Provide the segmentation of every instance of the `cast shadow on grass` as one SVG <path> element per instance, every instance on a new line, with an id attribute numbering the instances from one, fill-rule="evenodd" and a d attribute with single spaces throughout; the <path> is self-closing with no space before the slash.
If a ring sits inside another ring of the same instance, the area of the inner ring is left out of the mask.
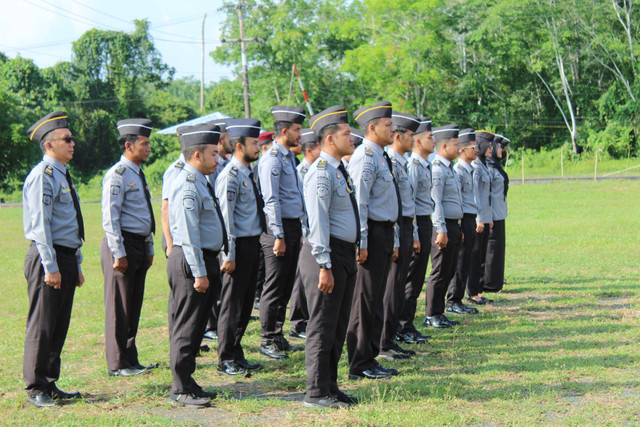
<path id="1" fill-rule="evenodd" d="M 592 293 L 594 290 L 603 292 L 610 291 L 617 297 L 620 292 L 629 291 L 633 294 L 637 294 L 639 290 L 637 284 L 637 279 L 631 278 L 618 278 L 614 279 L 601 277 L 581 277 L 563 278 L 543 276 L 525 276 L 513 278 L 513 285 L 506 285 L 498 295 L 502 294 L 541 293 L 546 293 L 550 291 L 561 291 L 566 292 L 570 291 L 588 294 Z M 604 285 L 610 282 L 616 286 L 610 289 L 598 289 L 601 287 L 597 285 L 588 286 L 590 284 L 601 283 Z"/>

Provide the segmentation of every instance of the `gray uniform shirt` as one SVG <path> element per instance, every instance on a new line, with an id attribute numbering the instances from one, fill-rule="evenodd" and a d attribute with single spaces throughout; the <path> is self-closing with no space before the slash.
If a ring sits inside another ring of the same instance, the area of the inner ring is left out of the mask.
<path id="1" fill-rule="evenodd" d="M 365 138 L 360 146 L 356 149 L 349 162 L 348 171 L 354 183 L 360 218 L 361 230 L 360 248 L 368 249 L 368 220 L 396 222 L 398 215 L 398 205 L 395 187 L 392 175 L 387 162 L 383 156 L 383 149 L 377 144 Z"/>
<path id="2" fill-rule="evenodd" d="M 438 234 L 447 232 L 445 220 L 450 219 L 458 220 L 463 217 L 462 204 L 459 183 L 455 177 L 451 165 L 450 161 L 441 156 L 436 155 L 433 164 L 433 173 L 432 180 L 433 184 L 432 191 L 432 198 L 434 202 L 434 212 L 432 216 L 433 225 Z"/>
<path id="3" fill-rule="evenodd" d="M 415 196 L 416 216 L 423 216 L 432 215 L 434 208 L 434 204 L 431 196 L 432 180 L 431 163 L 416 153 L 412 153 L 410 159 L 408 166 L 409 175 L 409 179 L 415 191 Z"/>
<path id="4" fill-rule="evenodd" d="M 495 221 L 507 219 L 508 212 L 506 200 L 504 193 L 504 179 L 498 170 L 488 165 L 489 174 L 490 172 L 491 182 L 490 186 L 491 190 L 491 197 L 492 219 Z"/>
<path id="5" fill-rule="evenodd" d="M 148 237 L 147 244 L 147 254 L 154 255 L 153 238 L 151 234 L 151 216 L 145 195 L 145 191 L 140 174 L 140 167 L 122 155 L 119 162 L 107 171 L 103 179 L 102 206 L 102 224 L 106 234 L 108 247 L 112 251 L 114 258 L 121 258 L 126 256 L 126 251 L 123 244 L 122 231 L 128 232 Z"/>
<path id="6" fill-rule="evenodd" d="M 330 236 L 355 244 L 357 237 L 357 223 L 347 184 L 346 178 L 338 169 L 340 161 L 323 151 L 318 158 L 311 166 L 305 177 L 304 186 L 305 201 L 308 209 L 310 231 L 308 239 L 312 249 L 312 253 L 318 264 L 324 264 L 330 262 Z"/>
<path id="7" fill-rule="evenodd" d="M 491 222 L 492 218 L 490 187 L 490 175 L 487 166 L 479 160 L 473 160 L 472 165 L 474 170 L 473 174 L 474 190 L 476 198 L 476 204 L 478 208 L 478 213 L 477 220 L 487 224 Z"/>
<path id="8" fill-rule="evenodd" d="M 453 168 L 460 188 L 462 200 L 462 209 L 464 214 L 477 214 L 478 210 L 477 207 L 473 181 L 473 167 L 460 158 Z"/>
<path id="9" fill-rule="evenodd" d="M 162 200 L 168 200 L 169 196 L 169 191 L 173 182 L 184 166 L 185 164 L 185 160 L 184 156 L 181 152 L 178 159 L 171 164 L 167 169 L 163 175 Z"/>
<path id="10" fill-rule="evenodd" d="M 388 149 L 388 154 L 391 159 L 394 175 L 397 181 L 402 205 L 402 216 L 412 218 L 413 220 L 413 235 L 414 241 L 418 241 L 418 230 L 415 221 L 415 191 L 408 174 L 408 162 L 406 158 L 398 153 L 390 147 Z M 399 226 L 397 223 L 394 230 L 394 243 L 395 247 L 399 247 L 400 243 L 399 242 Z"/>
<path id="11" fill-rule="evenodd" d="M 54 273 L 59 271 L 54 244 L 70 248 L 78 248 L 82 246 L 76 214 L 71 193 L 76 188 L 70 188 L 66 179 L 66 167 L 51 156 L 44 155 L 43 161 L 31 170 L 24 183 L 22 199 L 23 205 L 23 224 L 25 237 L 35 242 L 46 274 Z M 79 272 L 81 270 L 82 254 L 79 249 L 76 255 Z"/>
<path id="12" fill-rule="evenodd" d="M 218 199 L 227 230 L 229 246 L 229 253 L 222 256 L 223 261 L 235 261 L 236 249 L 235 238 L 259 236 L 262 231 L 258 215 L 256 197 L 250 177 L 250 169 L 233 157 L 228 166 L 221 172 L 216 181 L 215 191 Z"/>
<path id="13" fill-rule="evenodd" d="M 294 154 L 278 143 L 274 141 L 272 148 L 260 158 L 259 171 L 260 187 L 264 201 L 264 211 L 266 215 L 267 225 L 274 235 L 283 235 L 282 218 L 298 218 L 302 220 L 305 215 L 302 195 L 294 159 Z"/>
<path id="14" fill-rule="evenodd" d="M 191 165 L 186 164 L 176 178 L 169 192 L 169 217 L 170 229 L 174 245 L 182 247 L 186 260 L 190 267 L 194 277 L 202 277 L 207 275 L 203 257 L 202 249 L 217 251 L 221 249 L 223 241 L 222 228 L 215 207 L 215 202 L 207 187 L 207 181 L 204 175 Z"/>
<path id="15" fill-rule="evenodd" d="M 304 157 L 300 164 L 296 167 L 299 179 L 299 182 L 301 186 L 303 185 L 305 176 L 309 169 L 311 165 L 309 163 Z"/>

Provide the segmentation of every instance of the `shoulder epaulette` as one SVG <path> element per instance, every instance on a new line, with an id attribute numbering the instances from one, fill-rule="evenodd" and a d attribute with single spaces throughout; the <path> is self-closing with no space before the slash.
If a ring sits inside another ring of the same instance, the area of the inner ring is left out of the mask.
<path id="1" fill-rule="evenodd" d="M 53 175 L 53 167 L 51 165 L 47 165 L 44 169 L 44 171 L 43 172 L 48 175 L 51 176 Z"/>
<path id="2" fill-rule="evenodd" d="M 326 160 L 320 160 L 318 163 L 317 168 L 324 169 L 326 168 L 327 162 Z"/>
<path id="3" fill-rule="evenodd" d="M 180 169 L 184 168 L 184 162 L 180 161 L 178 161 L 175 165 L 175 167 Z"/>
<path id="4" fill-rule="evenodd" d="M 417 159 L 413 159 L 413 164 L 419 166 L 420 164 L 420 163 Z"/>
<path id="5" fill-rule="evenodd" d="M 373 152 L 371 148 L 370 147 L 366 147 L 365 150 L 365 154 L 369 156 L 373 156 Z"/>
<path id="6" fill-rule="evenodd" d="M 186 179 L 186 181 L 191 182 L 195 182 L 195 180 L 196 178 L 194 174 L 189 174 Z"/>
<path id="7" fill-rule="evenodd" d="M 398 162 L 396 158 L 391 158 L 391 161 L 394 166 L 397 166 Z"/>
<path id="8" fill-rule="evenodd" d="M 229 171 L 229 174 L 234 176 L 238 176 L 237 175 L 238 168 L 234 166 L 233 165 Z"/>
<path id="9" fill-rule="evenodd" d="M 124 173 L 125 169 L 125 167 L 121 165 L 119 166 L 115 169 L 115 172 L 120 175 L 122 175 Z"/>
<path id="10" fill-rule="evenodd" d="M 270 152 L 271 155 L 273 156 L 277 156 L 278 152 L 278 148 L 277 147 L 273 147 Z"/>
<path id="11" fill-rule="evenodd" d="M 439 164 L 441 164 L 441 161 L 439 159 L 435 159 L 433 162 L 434 165 Z"/>

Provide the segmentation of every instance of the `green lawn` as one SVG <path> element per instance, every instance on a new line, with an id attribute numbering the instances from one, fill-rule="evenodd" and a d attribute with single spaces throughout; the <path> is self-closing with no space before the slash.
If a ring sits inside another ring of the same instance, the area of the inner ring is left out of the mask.
<path id="1" fill-rule="evenodd" d="M 640 424 L 640 271 L 640 181 L 613 181 L 514 186 L 509 193 L 510 216 L 507 222 L 507 282 L 506 290 L 495 296 L 496 304 L 483 309 L 480 315 L 462 318 L 462 325 L 452 330 L 423 331 L 435 337 L 429 345 L 412 346 L 419 354 L 412 360 L 394 364 L 403 374 L 390 380 L 377 382 L 347 381 L 346 354 L 340 366 L 340 386 L 359 397 L 363 402 L 352 410 L 335 412 L 306 410 L 301 404 L 305 386 L 304 353 L 298 353 L 285 362 L 266 360 L 258 354 L 259 334 L 257 322 L 252 322 L 245 340 L 249 360 L 263 363 L 266 369 L 250 378 L 231 379 L 217 375 L 215 351 L 200 358 L 195 380 L 221 395 L 213 408 L 198 410 L 175 408 L 167 403 L 171 376 L 168 367 L 167 288 L 164 257 L 158 257 L 149 275 L 138 340 L 142 363 L 160 362 L 161 368 L 148 375 L 128 380 L 106 376 L 102 279 L 99 262 L 99 244 L 102 238 L 99 203 L 83 204 L 88 239 L 84 248 L 86 285 L 77 291 L 70 330 L 63 355 L 62 377 L 58 384 L 64 390 L 81 390 L 87 397 L 86 401 L 44 411 L 26 405 L 22 377 L 22 357 L 27 298 L 21 262 L 29 242 L 23 238 L 21 208 L 0 209 L 2 236 L 0 243 L 1 311 L 0 355 L 0 423 L 21 425 L 62 424 L 112 425 L 119 424 L 230 424 L 443 425 L 529 425 L 533 424 L 610 425 Z M 424 315 L 424 301 L 418 311 Z"/>

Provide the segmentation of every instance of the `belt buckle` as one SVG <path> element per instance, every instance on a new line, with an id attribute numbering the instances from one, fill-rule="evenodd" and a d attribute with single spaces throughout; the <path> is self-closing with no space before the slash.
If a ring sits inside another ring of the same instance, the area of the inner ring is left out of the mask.
<path id="1" fill-rule="evenodd" d="M 147 243 L 151 240 L 151 234 L 147 236 L 146 237 L 144 241 Z"/>

